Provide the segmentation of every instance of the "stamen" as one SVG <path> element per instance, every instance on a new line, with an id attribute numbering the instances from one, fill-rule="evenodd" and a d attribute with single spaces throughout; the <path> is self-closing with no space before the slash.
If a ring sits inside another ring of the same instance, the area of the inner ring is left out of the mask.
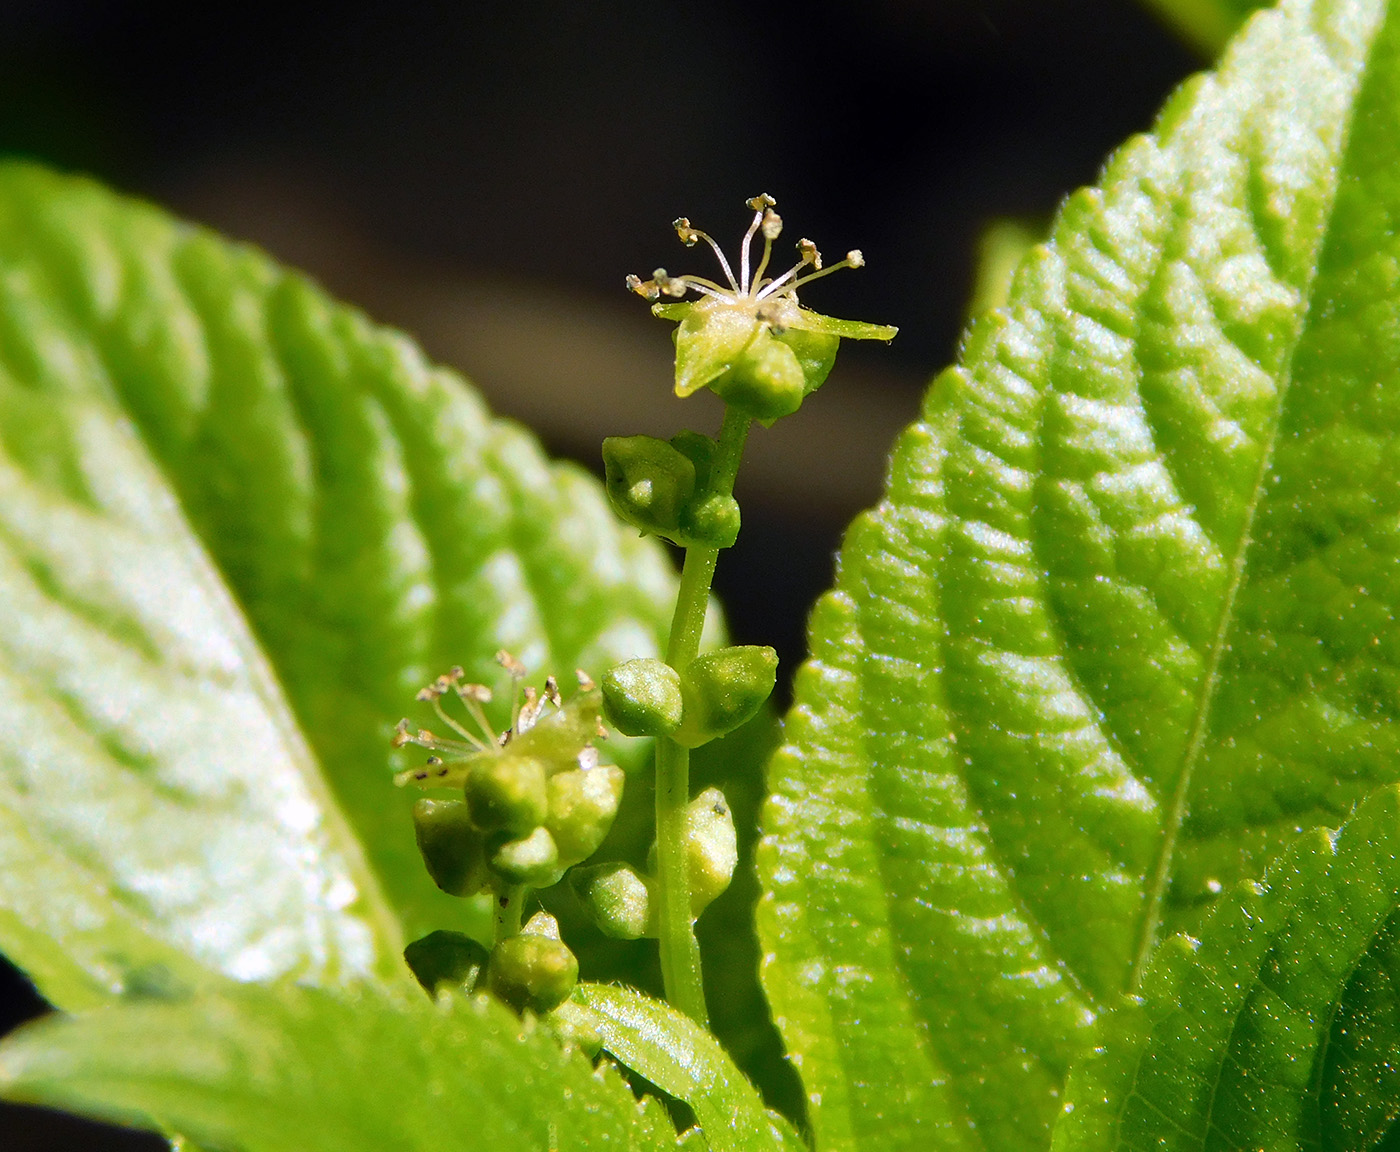
<path id="1" fill-rule="evenodd" d="M 562 698 L 556 678 L 551 675 L 546 677 L 544 689 L 544 699 L 556 708 L 562 707 Z"/>
<path id="2" fill-rule="evenodd" d="M 438 698 L 434 698 L 430 703 L 436 715 L 448 726 L 470 744 L 478 748 L 484 747 L 480 741 L 469 731 L 446 714 Z"/>
<path id="3" fill-rule="evenodd" d="M 767 193 L 762 193 L 746 201 L 747 206 L 752 209 L 759 212 L 776 206 L 776 200 Z"/>
<path id="4" fill-rule="evenodd" d="M 864 266 L 864 258 L 860 250 L 850 250 L 844 260 L 803 277 L 795 281 L 786 291 L 794 291 L 799 287 L 821 278 L 843 268 L 859 268 Z"/>
<path id="5" fill-rule="evenodd" d="M 731 289 L 737 292 L 739 288 L 727 259 L 717 242 L 708 234 L 691 226 L 687 218 L 681 217 L 673 223 L 683 243 L 690 248 L 698 239 L 708 243 L 714 252 L 729 282 Z"/>
<path id="6" fill-rule="evenodd" d="M 807 238 L 803 238 L 798 241 L 797 247 L 800 257 L 799 267 L 804 264 L 812 264 L 817 271 L 823 267 L 821 255 L 814 242 Z"/>
<path id="7" fill-rule="evenodd" d="M 580 690 L 586 692 L 592 691 L 595 687 L 595 683 L 589 675 L 582 669 L 576 669 L 575 675 Z"/>
<path id="8" fill-rule="evenodd" d="M 749 269 L 749 257 L 752 239 L 757 233 L 762 224 L 764 214 L 762 210 L 756 210 L 753 220 L 745 234 L 741 243 L 740 256 L 740 280 L 739 291 L 741 295 L 747 295 L 749 291 L 750 280 Z M 748 202 L 752 205 L 765 197 L 759 196 Z"/>
<path id="9" fill-rule="evenodd" d="M 764 212 L 761 228 L 764 239 L 764 249 L 762 258 L 753 277 L 753 285 L 755 289 L 761 285 L 763 272 L 767 269 L 771 256 L 773 241 L 780 235 L 782 227 L 782 218 L 770 208 Z"/>
<path id="10" fill-rule="evenodd" d="M 660 292 L 657 286 L 651 281 L 643 281 L 635 274 L 628 274 L 625 280 L 626 288 L 647 299 L 654 300 L 659 298 Z"/>

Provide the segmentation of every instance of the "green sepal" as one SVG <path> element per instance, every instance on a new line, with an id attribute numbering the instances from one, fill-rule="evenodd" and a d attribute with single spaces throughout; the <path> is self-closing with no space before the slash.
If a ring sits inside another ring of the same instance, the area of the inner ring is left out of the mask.
<path id="1" fill-rule="evenodd" d="M 588 858 L 597 850 L 611 829 L 623 794 L 625 775 L 620 768 L 608 763 L 559 773 L 548 781 L 548 813 L 544 823 L 556 846 L 559 867 L 567 868 Z"/>
<path id="2" fill-rule="evenodd" d="M 636 737 L 667 735 L 678 727 L 682 720 L 683 702 L 679 674 L 661 659 L 637 658 L 615 665 L 606 672 L 601 684 L 606 722 L 624 735 Z"/>
<path id="3" fill-rule="evenodd" d="M 480 893 L 488 878 L 482 833 L 473 825 L 466 801 L 421 799 L 413 805 L 412 816 L 417 844 L 429 874 L 440 889 L 452 896 L 467 897 Z"/>
<path id="4" fill-rule="evenodd" d="M 809 395 L 823 384 L 833 368 L 839 346 L 839 336 L 804 327 L 790 327 L 781 332 L 774 332 L 775 339 L 792 350 L 802 371 L 804 396 Z M 844 324 L 853 322 L 839 321 Z"/>
<path id="5" fill-rule="evenodd" d="M 897 326 L 882 325 L 865 322 L 839 319 L 823 315 L 801 307 L 795 319 L 788 320 L 788 332 L 799 330 L 814 334 L 849 339 L 890 341 L 898 334 Z"/>
<path id="6" fill-rule="evenodd" d="M 488 985 L 495 994 L 518 1011 L 528 1009 L 538 1014 L 544 1014 L 559 1006 L 569 995 L 578 981 L 578 962 L 571 950 L 559 940 L 546 935 L 523 931 L 518 935 L 500 942 L 492 949 L 488 970 Z"/>
<path id="7" fill-rule="evenodd" d="M 680 673 L 684 704 L 682 724 L 669 737 L 686 747 L 694 748 L 732 731 L 753 717 L 775 687 L 778 658 L 773 647 L 748 645 L 727 647 L 697 658 Z"/>
<path id="8" fill-rule="evenodd" d="M 517 734 L 509 746 L 515 755 L 530 755 L 543 763 L 547 776 L 574 767 L 583 750 L 602 735 L 599 730 L 602 706 L 601 695 L 596 687 L 578 693 L 567 701 L 561 708 L 547 714 L 525 732 Z"/>
<path id="9" fill-rule="evenodd" d="M 473 824 L 483 831 L 503 830 L 517 835 L 524 834 L 542 823 L 547 812 L 546 769 L 541 759 L 513 751 L 482 757 L 473 762 L 465 787 L 466 800 Z"/>
<path id="10" fill-rule="evenodd" d="M 612 862 L 575 870 L 570 876 L 570 882 L 583 905 L 601 932 L 614 939 L 631 940 L 656 934 L 652 921 L 654 913 L 649 884 L 646 879 L 625 863 Z"/>
<path id="11" fill-rule="evenodd" d="M 447 993 L 470 994 L 474 992 L 489 959 L 488 950 L 477 940 L 460 932 L 438 930 L 409 944 L 404 951 L 404 960 L 424 990 L 434 997 Z"/>
<path id="12" fill-rule="evenodd" d="M 490 869 L 509 883 L 527 885 L 537 888 L 551 887 L 562 877 L 564 869 L 560 865 L 557 847 L 549 831 L 542 826 L 534 829 L 529 835 L 515 839 L 502 839 L 494 845 L 490 858 Z"/>
<path id="13" fill-rule="evenodd" d="M 669 443 L 654 437 L 636 435 L 605 438 L 602 449 L 608 498 L 618 516 L 644 534 L 672 537 L 679 531 L 683 509 L 693 496 L 696 480 L 694 463 Z"/>
<path id="14" fill-rule="evenodd" d="M 729 372 L 765 328 L 749 310 L 707 299 L 692 305 L 682 317 L 674 335 L 676 347 L 676 395 L 685 398 Z"/>

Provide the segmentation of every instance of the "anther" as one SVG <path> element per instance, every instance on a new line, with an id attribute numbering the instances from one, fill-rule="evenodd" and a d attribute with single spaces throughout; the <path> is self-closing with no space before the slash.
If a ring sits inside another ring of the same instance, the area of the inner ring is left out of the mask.
<path id="1" fill-rule="evenodd" d="M 495 653 L 495 660 L 512 678 L 521 679 L 526 675 L 526 670 L 524 665 L 510 653 L 503 649 Z"/>
<path id="2" fill-rule="evenodd" d="M 688 218 L 681 217 L 673 221 L 673 225 L 681 241 L 688 247 L 692 247 L 700 238 L 700 233 L 692 227 Z"/>
<path id="3" fill-rule="evenodd" d="M 859 268 L 864 266 L 865 260 L 861 251 L 857 249 L 849 251 L 846 255 L 846 263 L 852 268 Z"/>
<path id="4" fill-rule="evenodd" d="M 575 675 L 580 690 L 585 692 L 592 691 L 596 685 L 590 676 L 583 669 L 576 669 Z"/>
<path id="5" fill-rule="evenodd" d="M 644 282 L 636 274 L 628 274 L 625 282 L 628 289 L 649 300 L 659 299 L 660 292 L 655 283 L 648 281 Z"/>
<path id="6" fill-rule="evenodd" d="M 762 193 L 746 201 L 747 206 L 755 211 L 761 211 L 776 206 L 776 200 L 766 193 Z"/>
<path id="7" fill-rule="evenodd" d="M 822 260 L 821 255 L 814 242 L 804 237 L 798 242 L 797 247 L 801 260 L 801 264 L 810 264 L 817 270 L 822 269 Z"/>
<path id="8" fill-rule="evenodd" d="M 761 228 L 764 238 L 769 241 L 776 240 L 781 233 L 783 224 L 780 216 L 770 208 L 764 212 Z"/>

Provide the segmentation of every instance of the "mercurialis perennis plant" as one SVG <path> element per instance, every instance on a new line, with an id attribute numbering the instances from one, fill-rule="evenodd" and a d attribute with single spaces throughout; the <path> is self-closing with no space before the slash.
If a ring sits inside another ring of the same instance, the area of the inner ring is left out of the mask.
<path id="1" fill-rule="evenodd" d="M 682 219 L 678 237 L 719 271 L 628 281 L 675 328 L 677 413 L 706 387 L 725 403 L 720 427 L 607 440 L 603 482 L 558 463 L 415 348 L 267 259 L 82 180 L 18 162 L 0 166 L 0 945 L 59 1011 L 0 1042 L 0 1093 L 154 1130 L 185 1149 L 295 1152 L 712 1148 L 718 1152 L 1144 1152 L 1248 1149 L 1383 1152 L 1400 1142 L 1400 488 L 1400 7 L 1388 0 L 1288 1 L 1246 22 L 1215 70 L 1182 87 L 1151 131 L 1128 142 L 1022 258 L 1002 307 L 977 319 L 892 452 L 883 500 L 851 525 L 779 730 L 765 705 L 779 671 L 770 647 L 726 644 L 709 592 L 718 557 L 742 531 L 733 484 L 750 428 L 817 405 L 840 338 L 889 339 L 894 329 L 824 318 L 806 306 L 834 270 L 805 239 L 788 267 L 772 197 L 756 197 L 735 255 Z M 657 538 L 685 551 L 679 574 Z"/>

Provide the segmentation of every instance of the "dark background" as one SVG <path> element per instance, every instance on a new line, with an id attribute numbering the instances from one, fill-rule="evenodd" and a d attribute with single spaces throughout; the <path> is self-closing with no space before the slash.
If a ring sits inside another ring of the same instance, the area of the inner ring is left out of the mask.
<path id="1" fill-rule="evenodd" d="M 762 190 L 776 195 L 788 226 L 778 251 L 807 234 L 831 255 L 859 245 L 869 266 L 831 278 L 803 298 L 821 312 L 901 326 L 892 346 L 844 346 L 834 377 L 791 424 L 754 437 L 741 490 L 746 529 L 716 579 L 738 640 L 776 643 L 789 671 L 801 657 L 805 609 L 832 578 L 832 557 L 849 517 L 878 498 L 883 457 L 896 430 L 913 417 L 929 375 L 954 357 L 981 231 L 994 219 L 1015 215 L 1042 227 L 1065 192 L 1093 180 L 1108 151 L 1145 127 L 1169 90 L 1203 62 L 1132 0 L 865 0 L 761 7 L 733 2 L 394 3 L 189 5 L 88 0 L 0 0 L 0 149 L 83 171 L 270 250 L 370 312 L 419 336 L 432 354 L 467 371 L 499 410 L 534 425 L 552 449 L 595 467 L 602 434 L 671 434 L 687 422 L 712 432 L 718 409 L 668 398 L 669 331 L 621 288 L 625 272 L 711 271 L 702 249 L 682 250 L 668 224 L 682 213 L 732 248 L 748 220 L 742 201 Z M 0 1149 L 157 1149 L 159 1142 L 25 1109 L 0 1107 Z M 44 1007 L 20 976 L 0 964 L 0 1033 Z"/>

